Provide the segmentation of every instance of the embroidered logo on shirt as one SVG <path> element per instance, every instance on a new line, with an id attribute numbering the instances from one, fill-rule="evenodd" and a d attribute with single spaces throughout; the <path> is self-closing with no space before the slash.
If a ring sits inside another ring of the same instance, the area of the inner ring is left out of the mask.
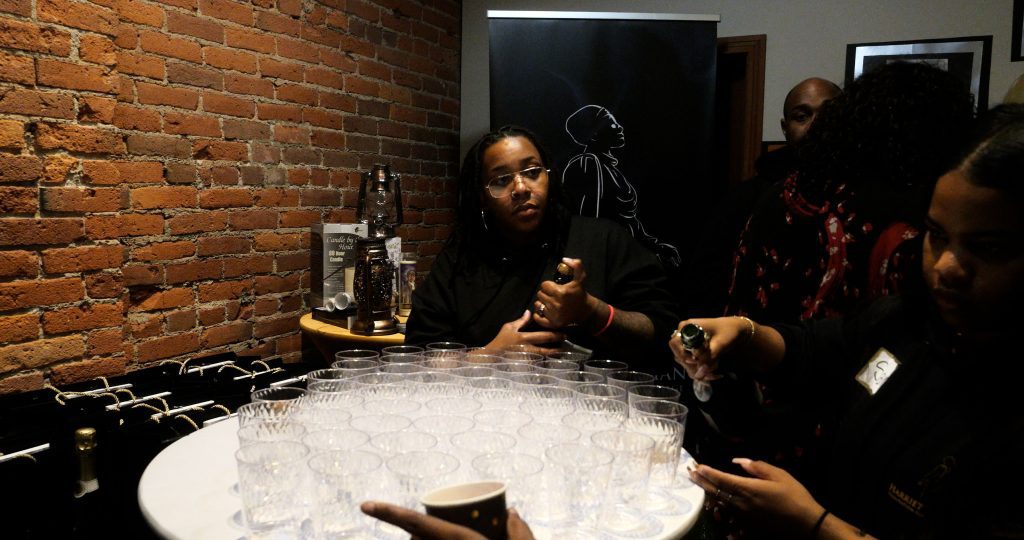
<path id="1" fill-rule="evenodd" d="M 896 370 L 900 364 L 899 360 L 891 353 L 884 348 L 880 348 L 862 368 L 858 373 L 855 378 L 871 395 L 875 394 Z"/>
<path id="2" fill-rule="evenodd" d="M 895 501 L 901 506 L 910 511 L 918 517 L 924 517 L 923 512 L 923 503 L 897 487 L 894 483 L 890 483 L 888 487 L 888 496 Z"/>

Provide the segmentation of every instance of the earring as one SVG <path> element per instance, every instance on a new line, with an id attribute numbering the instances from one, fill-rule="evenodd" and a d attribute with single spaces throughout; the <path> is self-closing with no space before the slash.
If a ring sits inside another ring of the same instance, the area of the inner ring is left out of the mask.
<path id="1" fill-rule="evenodd" d="M 480 215 L 481 218 L 481 222 L 485 231 L 489 231 L 485 212 L 484 210 L 481 210 Z"/>

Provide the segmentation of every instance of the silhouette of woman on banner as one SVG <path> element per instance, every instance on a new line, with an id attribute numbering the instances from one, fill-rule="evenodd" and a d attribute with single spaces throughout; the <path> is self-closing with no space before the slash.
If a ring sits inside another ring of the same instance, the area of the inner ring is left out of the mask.
<path id="1" fill-rule="evenodd" d="M 604 217 L 620 223 L 629 229 L 633 237 L 653 250 L 665 265 L 680 266 L 679 251 L 672 245 L 661 242 L 646 231 L 637 214 L 637 192 L 617 166 L 618 162 L 611 150 L 625 146 L 624 130 L 608 110 L 600 105 L 585 105 L 569 116 L 564 127 L 573 141 L 584 147 L 581 153 L 571 158 L 563 173 L 563 184 L 571 209 L 584 216 Z"/>

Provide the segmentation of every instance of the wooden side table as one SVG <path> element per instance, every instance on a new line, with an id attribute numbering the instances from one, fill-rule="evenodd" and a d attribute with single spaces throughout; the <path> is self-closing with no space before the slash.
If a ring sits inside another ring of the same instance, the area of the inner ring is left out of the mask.
<path id="1" fill-rule="evenodd" d="M 378 336 L 366 336 L 351 333 L 348 329 L 321 321 L 313 319 L 312 313 L 307 313 L 300 318 L 300 328 L 313 342 L 328 365 L 334 361 L 335 353 L 341 350 L 353 348 L 358 348 L 378 350 L 388 346 L 404 344 L 405 335 L 400 333 Z M 404 323 L 406 318 L 398 317 L 399 321 Z"/>

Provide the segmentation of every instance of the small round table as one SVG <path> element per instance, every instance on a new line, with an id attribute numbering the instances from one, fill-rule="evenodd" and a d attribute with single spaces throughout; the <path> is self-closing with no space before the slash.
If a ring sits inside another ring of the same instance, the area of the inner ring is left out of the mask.
<path id="1" fill-rule="evenodd" d="M 300 328 L 312 341 L 328 364 L 334 361 L 335 352 L 348 348 L 362 348 L 379 350 L 384 347 L 404 344 L 405 337 L 403 333 L 375 336 L 369 336 L 354 334 L 346 328 L 313 319 L 312 313 L 307 313 L 300 318 Z M 399 322 L 404 322 L 404 317 L 399 317 Z"/>

